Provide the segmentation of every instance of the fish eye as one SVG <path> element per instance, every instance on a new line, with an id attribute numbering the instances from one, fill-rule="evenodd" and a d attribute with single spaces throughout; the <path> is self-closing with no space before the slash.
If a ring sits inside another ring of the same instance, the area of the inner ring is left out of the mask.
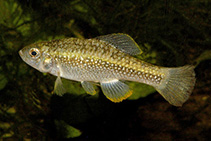
<path id="1" fill-rule="evenodd" d="M 39 49 L 35 48 L 31 48 L 33 49 L 30 49 L 29 53 L 31 57 L 35 59 L 39 57 L 40 55 Z"/>
<path id="2" fill-rule="evenodd" d="M 31 54 L 32 56 L 36 56 L 37 54 L 37 52 L 36 51 L 32 51 Z"/>

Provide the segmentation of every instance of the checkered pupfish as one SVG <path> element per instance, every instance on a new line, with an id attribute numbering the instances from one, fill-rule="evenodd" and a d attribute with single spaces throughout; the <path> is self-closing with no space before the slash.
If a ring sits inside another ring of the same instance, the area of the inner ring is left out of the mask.
<path id="1" fill-rule="evenodd" d="M 129 35 L 123 34 L 110 34 L 108 35 L 101 36 L 91 39 L 87 39 L 69 38 L 37 43 L 27 46 L 19 51 L 21 58 L 29 65 L 42 72 L 47 72 L 57 77 L 54 88 L 54 92 L 59 95 L 64 95 L 65 90 L 62 84 L 61 77 L 72 80 L 79 81 L 81 82 L 82 86 L 87 93 L 94 95 L 96 92 L 93 86 L 93 82 L 99 83 L 105 96 L 113 102 L 120 102 L 129 97 L 132 93 L 128 85 L 121 81 L 133 81 L 147 84 L 152 86 L 171 104 L 177 106 L 181 106 L 189 97 L 195 85 L 195 78 L 194 67 L 189 65 L 181 67 L 172 68 L 156 66 L 145 62 L 131 56 L 140 54 L 141 51 L 136 43 Z"/>

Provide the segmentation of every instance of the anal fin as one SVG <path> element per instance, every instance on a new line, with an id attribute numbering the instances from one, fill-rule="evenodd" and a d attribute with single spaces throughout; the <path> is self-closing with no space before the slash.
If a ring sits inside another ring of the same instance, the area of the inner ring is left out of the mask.
<path id="1" fill-rule="evenodd" d="M 96 92 L 92 83 L 87 81 L 82 81 L 81 84 L 84 89 L 87 93 L 92 95 L 96 94 Z"/>
<path id="2" fill-rule="evenodd" d="M 132 95 L 132 90 L 129 89 L 129 86 L 122 82 L 116 79 L 109 81 L 101 82 L 101 87 L 104 94 L 107 98 L 113 102 L 121 102 L 121 101 L 126 99 L 130 96 Z"/>

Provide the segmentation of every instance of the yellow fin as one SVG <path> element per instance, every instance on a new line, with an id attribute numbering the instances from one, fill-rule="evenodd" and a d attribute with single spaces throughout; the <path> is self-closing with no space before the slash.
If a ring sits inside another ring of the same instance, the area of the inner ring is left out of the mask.
<path id="1" fill-rule="evenodd" d="M 129 89 L 129 86 L 122 82 L 116 79 L 109 81 L 101 82 L 101 87 L 104 94 L 107 98 L 113 102 L 120 102 L 126 99 L 130 96 L 132 95 L 132 90 Z"/>
<path id="2" fill-rule="evenodd" d="M 92 83 L 86 81 L 82 81 L 81 84 L 84 89 L 87 93 L 92 95 L 96 94 L 96 92 L 94 88 Z"/>

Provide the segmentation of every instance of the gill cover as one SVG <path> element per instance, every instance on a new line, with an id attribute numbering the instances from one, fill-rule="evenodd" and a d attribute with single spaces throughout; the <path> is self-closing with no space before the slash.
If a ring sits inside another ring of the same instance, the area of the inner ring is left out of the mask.
<path id="1" fill-rule="evenodd" d="M 52 70 L 53 66 L 53 59 L 50 55 L 46 54 L 47 55 L 42 55 L 44 56 L 41 60 L 40 66 L 39 67 L 42 72 L 50 72 Z"/>

